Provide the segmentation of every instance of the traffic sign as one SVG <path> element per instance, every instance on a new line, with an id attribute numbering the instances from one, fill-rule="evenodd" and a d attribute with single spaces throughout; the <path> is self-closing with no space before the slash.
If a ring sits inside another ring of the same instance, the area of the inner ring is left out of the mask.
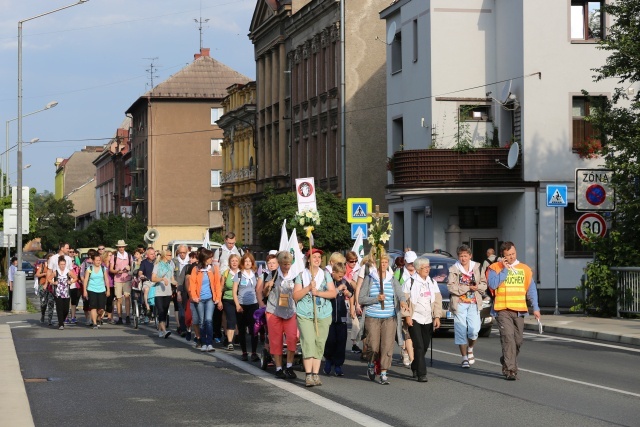
<path id="1" fill-rule="evenodd" d="M 356 240 L 357 236 L 358 230 L 361 230 L 363 239 L 367 239 L 368 235 L 368 228 L 366 223 L 352 223 L 351 226 L 351 236 L 352 240 Z"/>
<path id="2" fill-rule="evenodd" d="M 372 198 L 347 198 L 347 222 L 352 223 L 369 223 L 372 221 L 372 217 L 368 215 L 372 210 Z"/>
<path id="3" fill-rule="evenodd" d="M 593 233 L 601 237 L 605 236 L 607 229 L 606 223 L 603 217 L 596 213 L 584 213 L 578 220 L 576 224 L 576 231 L 581 240 L 588 240 L 587 232 Z"/>
<path id="4" fill-rule="evenodd" d="M 567 185 L 547 185 L 546 189 L 546 193 L 547 207 L 568 207 L 567 189 Z"/>
<path id="5" fill-rule="evenodd" d="M 615 197 L 613 188 L 611 184 L 613 174 L 613 170 L 597 169 L 576 169 L 576 180 L 575 184 L 576 192 L 576 201 L 575 208 L 576 212 L 596 211 L 602 212 L 615 210 Z"/>

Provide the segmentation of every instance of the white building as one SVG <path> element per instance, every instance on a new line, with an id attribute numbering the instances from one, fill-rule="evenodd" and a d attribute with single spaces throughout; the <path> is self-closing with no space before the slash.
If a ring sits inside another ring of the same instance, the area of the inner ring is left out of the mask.
<path id="1" fill-rule="evenodd" d="M 533 268 L 542 306 L 554 306 L 556 236 L 555 209 L 559 209 L 559 272 L 560 306 L 570 306 L 584 268 L 591 255 L 583 250 L 574 230 L 576 222 L 574 181 L 576 168 L 598 168 L 603 162 L 599 159 L 583 159 L 575 151 L 592 132 L 583 118 L 589 111 L 581 92 L 584 88 L 593 95 L 610 96 L 615 82 L 593 83 L 593 69 L 604 64 L 607 53 L 596 48 L 595 42 L 607 20 L 597 12 L 600 2 L 568 0 L 398 0 L 379 14 L 387 26 L 387 143 L 393 171 L 389 174 L 388 199 L 390 216 L 394 226 L 391 248 L 409 247 L 420 252 L 444 249 L 453 254 L 460 243 L 470 243 L 476 261 L 483 261 L 487 247 L 496 248 L 501 241 L 512 241 L 518 246 L 518 259 Z M 477 147 L 493 145 L 502 147 L 515 140 L 521 146 L 516 168 L 506 168 L 508 148 L 480 148 L 467 154 L 451 149 L 458 142 L 457 133 Z M 564 184 L 568 186 L 568 208 L 546 207 L 546 184 Z"/>

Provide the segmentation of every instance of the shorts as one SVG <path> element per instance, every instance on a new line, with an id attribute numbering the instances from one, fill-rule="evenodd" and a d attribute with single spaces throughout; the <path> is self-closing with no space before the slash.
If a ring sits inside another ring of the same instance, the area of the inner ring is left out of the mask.
<path id="1" fill-rule="evenodd" d="M 115 297 L 120 300 L 123 296 L 130 296 L 131 292 L 131 281 L 127 281 L 129 282 L 114 282 Z"/>
<path id="2" fill-rule="evenodd" d="M 98 293 L 96 292 L 88 291 L 88 295 L 89 305 L 92 309 L 104 310 L 106 303 L 107 298 L 106 295 L 106 291 Z"/>
<path id="3" fill-rule="evenodd" d="M 76 288 L 75 289 L 71 289 L 69 290 L 70 296 L 70 302 L 72 306 L 77 306 L 80 298 L 80 289 Z"/>

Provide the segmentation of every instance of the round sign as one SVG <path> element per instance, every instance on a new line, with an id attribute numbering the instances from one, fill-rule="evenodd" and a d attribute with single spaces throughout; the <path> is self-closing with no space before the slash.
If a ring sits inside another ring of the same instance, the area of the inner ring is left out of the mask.
<path id="1" fill-rule="evenodd" d="M 591 205 L 598 206 L 604 202 L 606 198 L 606 190 L 602 185 L 598 184 L 591 184 L 587 189 L 585 195 L 586 199 Z"/>
<path id="2" fill-rule="evenodd" d="M 314 191 L 313 187 L 310 183 L 305 181 L 301 183 L 298 187 L 298 192 L 301 196 L 306 198 L 312 196 Z"/>
<path id="3" fill-rule="evenodd" d="M 580 239 L 584 240 L 588 240 L 588 236 L 587 233 L 592 233 L 597 235 L 601 237 L 605 236 L 607 229 L 606 223 L 604 219 L 601 215 L 594 213 L 584 213 L 578 220 L 576 226 L 576 231 Z"/>

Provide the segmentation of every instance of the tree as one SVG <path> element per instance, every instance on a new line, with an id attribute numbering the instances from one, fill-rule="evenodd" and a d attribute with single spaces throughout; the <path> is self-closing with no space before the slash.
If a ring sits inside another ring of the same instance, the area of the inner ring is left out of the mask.
<path id="1" fill-rule="evenodd" d="M 618 86 L 610 100 L 601 101 L 599 107 L 593 110 L 589 120 L 602 136 L 602 153 L 606 168 L 614 171 L 612 183 L 616 196 L 616 210 L 613 214 L 613 230 L 603 239 L 592 236 L 589 245 L 596 253 L 596 260 L 588 266 L 586 287 L 590 299 L 582 303 L 587 307 L 597 307 L 597 311 L 605 316 L 615 314 L 615 303 L 617 295 L 615 288 L 615 279 L 608 266 L 637 266 L 640 250 L 637 243 L 640 239 L 640 165 L 637 160 L 640 150 L 640 91 L 637 86 L 634 94 L 628 93 L 628 88 L 640 82 L 640 0 L 626 0 L 603 5 L 602 11 L 612 17 L 613 24 L 607 31 L 598 48 L 611 52 L 604 65 L 594 70 L 596 82 L 608 79 L 616 79 Z M 600 98 L 590 98 L 595 103 Z"/>
<path id="2" fill-rule="evenodd" d="M 31 232 L 25 241 L 38 237 L 41 237 L 42 250 L 55 251 L 59 243 L 63 241 L 69 241 L 72 235 L 75 225 L 75 218 L 71 215 L 75 210 L 72 201 L 65 199 L 56 200 L 52 193 L 48 192 L 41 194 L 35 194 L 35 191 L 31 196 L 30 210 Z"/>
<path id="3" fill-rule="evenodd" d="M 125 218 L 119 215 L 109 215 L 98 220 L 92 221 L 86 229 L 75 232 L 71 241 L 78 247 L 95 247 L 100 244 L 113 247 L 121 239 L 125 239 L 129 250 L 133 250 L 137 245 L 146 245 L 144 241 L 144 234 L 147 230 L 146 222 L 142 218 L 135 216 L 131 218 Z"/>
<path id="4" fill-rule="evenodd" d="M 305 233 L 301 226 L 292 223 L 292 219 L 297 211 L 297 198 L 294 192 L 276 194 L 271 186 L 264 191 L 265 198 L 258 203 L 255 208 L 255 224 L 262 247 L 266 249 L 278 248 L 280 240 L 281 229 L 283 221 L 287 218 L 287 229 L 290 233 L 295 226 L 298 240 L 307 245 Z M 316 193 L 317 208 L 320 215 L 321 223 L 313 232 L 316 246 L 326 251 L 343 250 L 352 246 L 349 225 L 346 221 L 346 201 L 338 198 L 332 194 L 319 189 Z"/>

